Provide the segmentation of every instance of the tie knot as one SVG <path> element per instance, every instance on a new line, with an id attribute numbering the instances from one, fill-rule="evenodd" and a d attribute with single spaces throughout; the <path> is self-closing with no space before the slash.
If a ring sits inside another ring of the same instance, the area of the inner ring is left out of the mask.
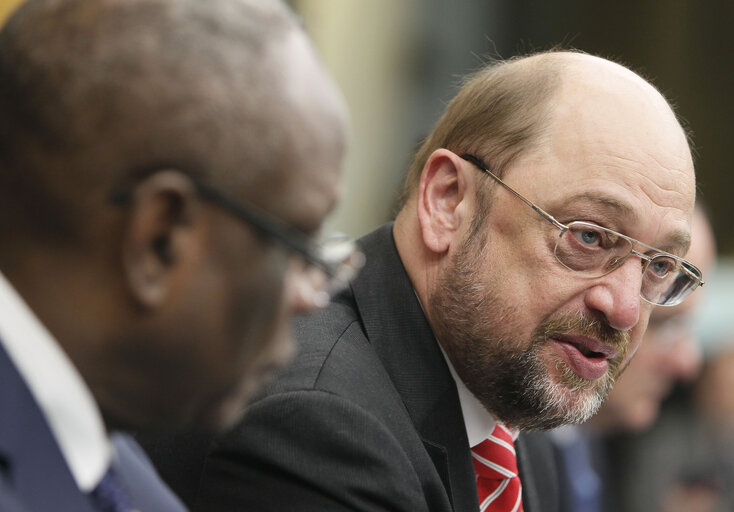
<path id="1" fill-rule="evenodd" d="M 91 496 L 96 508 L 101 512 L 132 512 L 132 507 L 128 496 L 126 492 L 113 469 L 109 468 L 95 489 L 92 491 Z"/>
<path id="2" fill-rule="evenodd" d="M 502 425 L 497 424 L 488 438 L 472 448 L 472 455 L 474 468 L 476 473 L 479 477 L 498 480 L 516 477 L 518 472 L 515 450 L 512 437 L 507 428 Z"/>

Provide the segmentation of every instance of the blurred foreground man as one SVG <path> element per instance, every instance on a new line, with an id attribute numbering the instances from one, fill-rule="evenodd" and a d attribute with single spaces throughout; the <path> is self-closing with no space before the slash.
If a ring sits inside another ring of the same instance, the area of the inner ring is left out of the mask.
<path id="1" fill-rule="evenodd" d="M 181 510 L 181 505 L 166 491 L 129 437 L 109 434 L 117 429 L 154 429 L 193 425 L 220 429 L 238 420 L 246 398 L 265 376 L 288 359 L 291 349 L 286 320 L 291 311 L 323 305 L 336 265 L 321 258 L 311 239 L 335 201 L 344 141 L 344 107 L 293 16 L 278 2 L 239 0 L 31 0 L 17 11 L 0 34 L 0 374 L 0 509 L 7 511 Z"/>
<path id="2" fill-rule="evenodd" d="M 551 433 L 558 462 L 563 510 L 569 512 L 617 512 L 625 508 L 619 506 L 618 487 L 629 472 L 614 466 L 614 455 L 604 443 L 605 438 L 625 432 L 640 432 L 650 428 L 658 417 L 663 400 L 669 395 L 676 383 L 692 381 L 698 374 L 701 364 L 699 343 L 694 334 L 694 319 L 699 301 L 703 295 L 699 292 L 678 306 L 656 308 L 652 313 L 640 347 L 624 374 L 615 385 L 599 412 L 585 424 L 563 427 Z M 716 246 L 712 228 L 703 209 L 697 206 L 694 213 L 692 228 L 692 242 L 686 258 L 707 274 L 715 264 Z"/>
<path id="3" fill-rule="evenodd" d="M 404 204 L 395 221 L 360 240 L 368 261 L 358 279 L 326 309 L 295 321 L 300 357 L 256 400 L 236 429 L 214 443 L 197 482 L 196 510 L 323 511 L 553 511 L 559 508 L 551 447 L 539 436 L 525 433 L 586 420 L 595 412 L 639 345 L 654 304 L 678 304 L 702 282 L 699 270 L 681 258 L 688 250 L 696 180 L 685 134 L 665 99 L 641 77 L 612 62 L 579 53 L 557 52 L 523 58 L 485 68 L 468 80 L 417 154 L 406 183 Z"/>

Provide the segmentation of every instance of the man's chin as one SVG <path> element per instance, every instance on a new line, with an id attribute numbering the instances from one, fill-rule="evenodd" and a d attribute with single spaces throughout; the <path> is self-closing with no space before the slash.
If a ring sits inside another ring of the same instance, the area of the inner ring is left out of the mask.
<path id="1" fill-rule="evenodd" d="M 207 405 L 216 404 L 207 408 L 197 422 L 204 428 L 216 432 L 221 432 L 230 429 L 240 420 L 246 411 L 248 405 L 258 391 L 268 382 L 272 379 L 273 372 L 270 368 L 266 371 L 251 371 L 252 376 L 243 381 L 233 390 L 226 394 L 222 394 L 208 401 Z"/>
<path id="2" fill-rule="evenodd" d="M 557 398 L 557 409 L 560 415 L 564 417 L 566 424 L 574 424 L 586 422 L 589 419 L 599 410 L 608 393 L 602 386 L 598 384 L 580 388 L 577 386 L 570 387 L 565 385 L 558 385 Z"/>
<path id="3" fill-rule="evenodd" d="M 597 412 L 606 397 L 608 391 L 603 383 L 586 381 L 583 385 L 579 386 L 577 382 L 570 383 L 549 378 L 546 382 L 538 391 L 536 406 L 536 414 L 528 418 L 526 424 L 520 429 L 527 430 L 548 430 L 569 424 L 576 424 L 585 422 Z"/>
<path id="4" fill-rule="evenodd" d="M 242 417 L 246 409 L 245 403 L 238 400 L 232 400 L 224 403 L 219 407 L 212 410 L 201 419 L 200 424 L 201 428 L 216 433 L 224 432 L 234 426 Z"/>
<path id="5" fill-rule="evenodd" d="M 629 408 L 620 420 L 624 429 L 632 432 L 643 431 L 651 427 L 657 418 L 660 410 L 659 402 L 654 400 L 643 401 Z"/>
<path id="6" fill-rule="evenodd" d="M 253 391 L 260 386 L 246 385 L 236 391 L 218 399 L 209 401 L 208 406 L 195 422 L 203 429 L 216 433 L 226 431 L 235 425 L 243 416 L 246 410 L 248 404 L 253 395 Z"/>

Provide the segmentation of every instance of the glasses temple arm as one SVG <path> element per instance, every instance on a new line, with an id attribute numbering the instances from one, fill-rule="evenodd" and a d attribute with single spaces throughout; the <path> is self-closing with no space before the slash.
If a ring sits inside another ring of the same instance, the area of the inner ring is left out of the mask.
<path id="1" fill-rule="evenodd" d="M 236 202 L 215 188 L 200 180 L 192 179 L 195 186 L 201 197 L 225 209 L 235 216 L 249 224 L 263 235 L 271 237 L 303 256 L 306 260 L 319 267 L 330 275 L 333 271 L 332 267 L 320 257 L 312 241 L 304 234 L 288 226 L 253 206 Z"/>
<path id="2" fill-rule="evenodd" d="M 511 187 L 505 183 L 485 166 L 479 159 L 469 154 L 465 154 L 461 156 L 461 158 L 470 162 L 482 171 L 490 176 L 501 185 L 522 201 L 545 219 L 563 232 L 568 230 L 569 227 L 558 221 L 551 215 L 538 206 L 533 203 Z"/>

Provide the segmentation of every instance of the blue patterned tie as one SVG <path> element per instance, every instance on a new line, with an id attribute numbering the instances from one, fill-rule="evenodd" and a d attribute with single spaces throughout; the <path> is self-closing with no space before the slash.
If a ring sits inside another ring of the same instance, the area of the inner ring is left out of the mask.
<path id="1" fill-rule="evenodd" d="M 109 468 L 99 483 L 92 492 L 91 495 L 95 507 L 101 512 L 131 512 L 132 508 L 129 498 L 119 481 L 113 469 Z"/>

